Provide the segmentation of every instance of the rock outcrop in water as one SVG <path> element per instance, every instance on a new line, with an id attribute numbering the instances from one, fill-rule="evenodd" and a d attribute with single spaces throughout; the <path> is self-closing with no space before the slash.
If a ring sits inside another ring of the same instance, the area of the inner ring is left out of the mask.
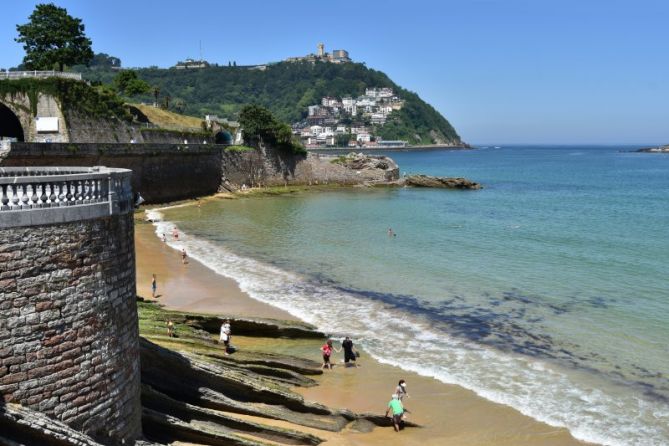
<path id="1" fill-rule="evenodd" d="M 652 153 L 669 153 L 669 145 L 663 145 L 665 146 L 652 147 L 644 148 L 637 150 L 637 152 Z"/>
<path id="2" fill-rule="evenodd" d="M 414 187 L 437 188 L 460 189 L 481 189 L 481 185 L 465 178 L 457 177 L 438 177 L 418 174 L 407 176 L 397 181 L 397 185 Z"/>

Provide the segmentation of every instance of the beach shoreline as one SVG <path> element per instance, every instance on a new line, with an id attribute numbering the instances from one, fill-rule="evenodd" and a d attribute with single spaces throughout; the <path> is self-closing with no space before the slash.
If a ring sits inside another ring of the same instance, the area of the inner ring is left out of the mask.
<path id="1" fill-rule="evenodd" d="M 358 412 L 382 413 L 398 380 L 402 378 L 408 380 L 411 399 L 406 403 L 412 411 L 411 420 L 423 426 L 421 429 L 409 429 L 399 434 L 388 428 L 377 428 L 372 433 L 342 432 L 328 437 L 328 444 L 356 445 L 361 444 L 389 444 L 400 434 L 404 445 L 439 445 L 443 444 L 482 445 L 492 444 L 501 445 L 580 445 L 587 444 L 577 440 L 564 428 L 557 428 L 535 420 L 509 407 L 488 401 L 471 391 L 389 365 L 383 364 L 367 356 L 363 350 L 360 368 L 345 368 L 339 363 L 341 354 L 337 354 L 334 361 L 337 366 L 317 379 L 319 386 L 293 389 L 307 399 L 338 408 L 345 408 Z M 242 291 L 234 280 L 216 273 L 194 259 L 190 259 L 188 264 L 182 264 L 179 252 L 159 239 L 154 225 L 137 220 L 135 231 L 138 295 L 151 300 L 151 274 L 157 274 L 157 300 L 168 309 L 235 317 L 257 317 L 286 320 L 297 320 L 290 313 L 258 301 Z M 300 341 L 254 338 L 237 338 L 237 347 L 283 352 L 318 360 L 320 340 Z"/>

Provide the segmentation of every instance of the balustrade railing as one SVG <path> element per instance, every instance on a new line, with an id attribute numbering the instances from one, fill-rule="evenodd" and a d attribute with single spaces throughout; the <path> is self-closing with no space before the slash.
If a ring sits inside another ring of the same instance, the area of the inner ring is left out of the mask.
<path id="1" fill-rule="evenodd" d="M 85 218 L 129 212 L 133 206 L 133 198 L 130 180 L 131 170 L 101 167 L 84 168 L 64 167 L 37 168 L 0 168 L 0 227 L 27 221 L 25 217 L 17 217 L 16 213 L 42 211 L 40 218 L 32 218 L 28 221 L 47 223 L 52 219 L 49 214 L 50 210 L 60 209 L 57 219 L 69 221 L 76 220 L 79 216 Z M 62 214 L 64 208 L 71 208 L 69 215 Z M 82 210 L 87 206 L 92 208 Z"/>
<path id="2" fill-rule="evenodd" d="M 34 71 L 0 71 L 0 80 L 5 79 L 37 78 L 41 78 L 58 77 L 78 80 L 82 80 L 82 73 L 66 72 L 62 72 L 53 70 L 45 71 Z"/>

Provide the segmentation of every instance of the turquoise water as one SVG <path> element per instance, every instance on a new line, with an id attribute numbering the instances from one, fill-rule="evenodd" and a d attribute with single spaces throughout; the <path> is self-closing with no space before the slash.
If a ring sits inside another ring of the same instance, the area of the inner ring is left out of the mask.
<path id="1" fill-rule="evenodd" d="M 570 429 L 577 438 L 604 444 L 669 444 L 669 284 L 666 277 L 669 249 L 669 155 L 629 153 L 630 147 L 520 147 L 458 151 L 389 152 L 405 172 L 467 177 L 485 184 L 480 192 L 413 189 L 355 189 L 214 202 L 195 212 L 178 208 L 165 211 L 157 232 L 167 232 L 173 223 L 187 235 L 181 243 L 192 255 L 222 274 L 234 277 L 251 296 L 285 309 L 335 335 L 351 334 L 377 359 L 472 389 L 492 401 L 508 404 L 537 419 Z M 387 236 L 389 226 L 398 236 Z"/>

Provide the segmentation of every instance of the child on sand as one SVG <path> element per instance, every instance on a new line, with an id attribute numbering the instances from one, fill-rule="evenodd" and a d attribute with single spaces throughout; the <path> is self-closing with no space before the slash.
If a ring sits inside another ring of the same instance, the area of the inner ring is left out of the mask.
<path id="1" fill-rule="evenodd" d="M 151 288 L 152 290 L 152 297 L 155 298 L 156 296 L 157 283 L 156 282 L 156 275 L 154 274 L 152 274 Z"/>
<path id="2" fill-rule="evenodd" d="M 166 324 L 167 326 L 167 331 L 168 337 L 174 337 L 174 324 L 172 320 L 170 319 L 169 319 Z"/>

